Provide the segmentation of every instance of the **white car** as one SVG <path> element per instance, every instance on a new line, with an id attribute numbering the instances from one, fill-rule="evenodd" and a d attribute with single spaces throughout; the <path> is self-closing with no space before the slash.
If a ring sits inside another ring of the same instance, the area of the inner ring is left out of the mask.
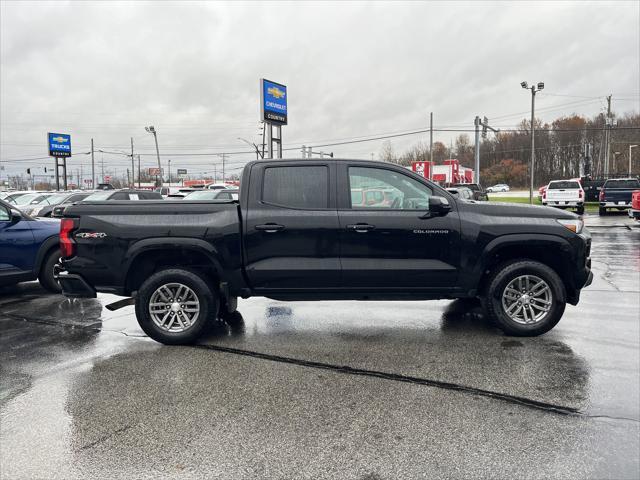
<path id="1" fill-rule="evenodd" d="M 552 180 L 548 185 L 542 196 L 542 205 L 566 209 L 568 208 L 575 209 L 580 216 L 584 213 L 584 207 L 585 193 L 579 181 L 575 180 Z"/>
<path id="2" fill-rule="evenodd" d="M 210 184 L 205 188 L 215 190 L 221 189 L 236 188 L 238 188 L 237 187 L 223 183 L 212 183 L 214 184 Z"/>
<path id="3" fill-rule="evenodd" d="M 498 184 L 487 188 L 486 191 L 487 192 L 491 193 L 496 192 L 506 192 L 510 191 L 510 187 L 508 185 L 504 184 Z"/>

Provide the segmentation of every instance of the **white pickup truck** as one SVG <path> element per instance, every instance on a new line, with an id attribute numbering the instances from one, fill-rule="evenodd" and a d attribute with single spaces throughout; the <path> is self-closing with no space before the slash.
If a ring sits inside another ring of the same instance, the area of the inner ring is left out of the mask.
<path id="1" fill-rule="evenodd" d="M 575 180 L 555 180 L 550 182 L 542 196 L 542 205 L 549 206 L 565 209 L 570 208 L 575 209 L 580 216 L 584 213 L 584 204 L 585 194 L 579 181 Z"/>

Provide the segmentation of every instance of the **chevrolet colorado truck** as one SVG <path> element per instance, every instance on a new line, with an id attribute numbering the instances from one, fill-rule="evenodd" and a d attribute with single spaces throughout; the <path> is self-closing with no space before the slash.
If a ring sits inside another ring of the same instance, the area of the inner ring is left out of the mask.
<path id="1" fill-rule="evenodd" d="M 566 303 L 578 304 L 581 289 L 591 283 L 590 235 L 576 214 L 545 207 L 458 200 L 443 188 L 399 166 L 380 162 L 330 159 L 252 161 L 244 167 L 239 200 L 190 201 L 84 202 L 66 207 L 61 224 L 60 241 L 62 256 L 56 275 L 67 297 L 95 297 L 98 291 L 129 297 L 116 304 L 135 303 L 136 317 L 142 329 L 155 340 L 167 344 L 195 343 L 213 323 L 235 311 L 238 297 L 262 296 L 283 301 L 356 300 L 412 300 L 481 298 L 488 318 L 508 335 L 535 336 L 552 329 L 562 317 Z M 393 192 L 393 201 L 370 204 L 354 202 L 354 193 L 369 189 Z"/>

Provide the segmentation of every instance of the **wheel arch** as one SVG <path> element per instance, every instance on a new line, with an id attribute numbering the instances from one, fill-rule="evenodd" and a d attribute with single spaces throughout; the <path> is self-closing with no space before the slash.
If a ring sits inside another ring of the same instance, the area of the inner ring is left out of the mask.
<path id="1" fill-rule="evenodd" d="M 486 280 L 495 270 L 500 265 L 507 261 L 514 260 L 530 260 L 537 261 L 553 269 L 563 281 L 569 297 L 571 297 L 572 289 L 572 278 L 570 272 L 571 247 L 567 240 L 559 236 L 553 235 L 540 234 L 538 235 L 511 235 L 496 238 L 486 246 L 481 257 L 476 273 L 478 279 L 479 293 L 485 293 L 481 290 L 487 285 Z"/>
<path id="2" fill-rule="evenodd" d="M 57 235 L 54 235 L 44 240 L 38 250 L 35 261 L 33 265 L 33 272 L 36 277 L 40 274 L 40 271 L 42 267 L 42 264 L 51 252 L 59 248 L 59 239 Z"/>
<path id="3" fill-rule="evenodd" d="M 216 248 L 211 244 L 199 239 L 187 238 L 171 238 L 167 239 L 149 239 L 136 242 L 125 258 L 123 271 L 124 277 L 125 294 L 129 295 L 138 289 L 144 280 L 160 269 L 172 267 L 194 270 L 205 274 L 212 282 L 217 283 L 224 279 L 223 269 Z"/>

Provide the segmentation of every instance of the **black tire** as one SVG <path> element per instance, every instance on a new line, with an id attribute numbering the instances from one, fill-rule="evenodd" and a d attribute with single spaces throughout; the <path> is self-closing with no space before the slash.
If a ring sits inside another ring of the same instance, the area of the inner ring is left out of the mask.
<path id="1" fill-rule="evenodd" d="M 606 208 L 602 207 L 599 207 L 598 214 L 599 212 L 599 216 L 604 216 L 608 213 L 607 212 Z"/>
<path id="2" fill-rule="evenodd" d="M 38 277 L 39 282 L 43 288 L 52 293 L 61 293 L 61 287 L 54 277 L 54 267 L 57 263 L 60 257 L 60 251 L 56 249 L 46 255 L 40 269 Z"/>
<path id="3" fill-rule="evenodd" d="M 553 269 L 539 262 L 535 261 L 522 259 L 509 261 L 502 264 L 492 273 L 488 279 L 485 295 L 482 299 L 484 308 L 489 320 L 506 334 L 513 336 L 536 336 L 545 333 L 553 328 L 560 320 L 564 312 L 566 304 L 566 290 L 560 277 Z M 511 282 L 524 275 L 531 275 L 537 277 L 546 283 L 550 290 L 551 302 L 549 311 L 538 321 L 534 323 L 525 324 L 515 321 L 506 313 L 502 299 L 503 294 Z"/>
<path id="4" fill-rule="evenodd" d="M 212 289 L 203 276 L 192 271 L 176 268 L 172 268 L 156 272 L 142 284 L 138 291 L 135 304 L 136 317 L 141 328 L 150 338 L 167 345 L 182 345 L 194 343 L 210 329 L 216 320 L 220 303 L 218 293 Z M 172 283 L 177 283 L 188 287 L 195 295 L 199 303 L 199 312 L 189 327 L 180 332 L 164 330 L 155 323 L 149 310 L 149 304 L 154 293 L 159 287 Z"/>
<path id="5" fill-rule="evenodd" d="M 585 209 L 584 205 L 579 205 L 577 208 L 577 214 L 579 215 L 583 215 L 585 210 Z"/>

